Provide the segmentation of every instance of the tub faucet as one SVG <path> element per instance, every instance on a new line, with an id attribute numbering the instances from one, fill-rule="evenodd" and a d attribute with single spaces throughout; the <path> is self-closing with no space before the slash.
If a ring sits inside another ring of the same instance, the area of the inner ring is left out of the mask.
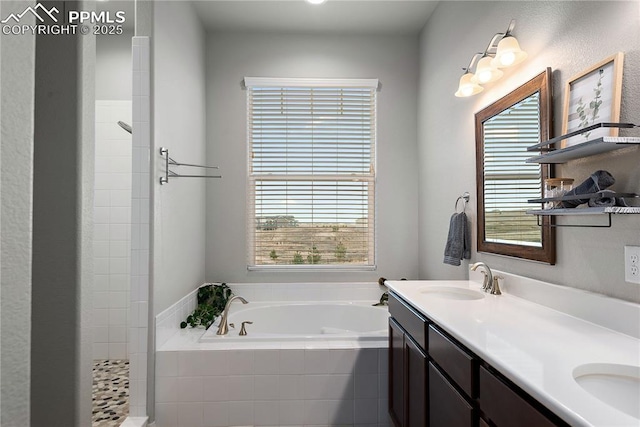
<path id="1" fill-rule="evenodd" d="M 493 282 L 493 275 L 489 266 L 482 262 L 475 262 L 470 268 L 471 271 L 475 271 L 479 267 L 483 267 L 484 271 L 483 270 L 484 278 L 482 288 L 483 291 L 488 292 L 492 290 Z"/>
<path id="2" fill-rule="evenodd" d="M 221 318 L 220 324 L 216 333 L 218 335 L 223 335 L 227 334 L 229 330 L 227 320 L 230 306 L 234 300 L 239 299 L 243 304 L 247 304 L 249 302 L 243 298 L 239 296 L 234 296 L 228 300 L 223 311 Z"/>

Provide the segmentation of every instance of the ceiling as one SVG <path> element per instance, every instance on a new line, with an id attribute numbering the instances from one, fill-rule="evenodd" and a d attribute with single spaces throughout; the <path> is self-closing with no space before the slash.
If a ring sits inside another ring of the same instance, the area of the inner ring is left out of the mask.
<path id="1" fill-rule="evenodd" d="M 367 34 L 418 34 L 425 24 L 438 2 L 431 0 L 327 0 L 323 5 L 312 5 L 303 0 L 194 0 L 193 4 L 204 26 L 208 31 L 294 33 Z"/>

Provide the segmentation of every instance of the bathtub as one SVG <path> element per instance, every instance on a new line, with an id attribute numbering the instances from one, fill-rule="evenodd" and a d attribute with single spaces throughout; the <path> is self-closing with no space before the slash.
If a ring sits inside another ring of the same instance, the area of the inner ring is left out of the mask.
<path id="1" fill-rule="evenodd" d="M 179 324 L 196 307 L 197 289 L 192 292 L 156 317 L 156 334 L 155 393 L 156 423 L 159 427 L 193 424 L 192 411 L 176 411 L 186 400 L 203 414 L 196 426 L 278 425 L 283 426 L 318 425 L 364 425 L 382 427 L 391 427 L 387 409 L 388 383 L 388 307 L 373 307 L 385 290 L 375 282 L 349 283 L 228 283 L 234 293 L 247 299 L 249 304 L 234 302 L 230 309 L 228 321 L 236 326 L 226 336 L 216 336 L 217 323 L 204 332 L 199 328 L 179 329 Z M 242 321 L 255 322 L 246 326 L 248 335 L 238 336 Z"/>
<path id="2" fill-rule="evenodd" d="M 224 336 L 216 335 L 218 321 L 201 335 L 200 342 L 208 343 L 235 341 L 240 342 L 334 340 L 353 339 L 359 341 L 386 341 L 388 334 L 388 310 L 386 306 L 372 306 L 370 302 L 351 302 L 330 301 L 326 302 L 257 302 L 244 305 L 238 302 L 231 307 L 227 323 L 236 325 Z M 239 336 L 241 324 L 246 321 L 254 322 L 246 325 L 247 335 Z"/>

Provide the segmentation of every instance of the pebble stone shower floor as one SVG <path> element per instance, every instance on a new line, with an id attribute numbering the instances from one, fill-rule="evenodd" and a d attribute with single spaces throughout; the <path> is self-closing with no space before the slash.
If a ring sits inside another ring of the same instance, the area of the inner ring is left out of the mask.
<path id="1" fill-rule="evenodd" d="M 120 426 L 127 416 L 129 411 L 129 360 L 95 360 L 93 368 L 93 385 L 92 389 L 93 395 L 92 427 L 116 427 Z"/>

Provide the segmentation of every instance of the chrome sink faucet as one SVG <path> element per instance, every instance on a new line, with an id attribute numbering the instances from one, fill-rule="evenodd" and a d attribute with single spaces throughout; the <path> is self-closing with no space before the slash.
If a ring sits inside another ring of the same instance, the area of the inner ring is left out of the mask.
<path id="1" fill-rule="evenodd" d="M 484 278 L 482 288 L 483 291 L 488 292 L 492 289 L 493 283 L 493 275 L 491 270 L 488 265 L 482 262 L 475 262 L 470 268 L 471 271 L 475 271 L 479 267 L 483 267 L 484 271 L 483 270 Z"/>
<path id="2" fill-rule="evenodd" d="M 243 304 L 247 304 L 249 302 L 243 298 L 239 296 L 234 296 L 228 300 L 226 304 L 223 312 L 221 318 L 220 324 L 216 333 L 218 335 L 223 335 L 227 334 L 229 330 L 227 321 L 228 317 L 229 308 L 233 301 L 237 299 L 241 301 Z"/>

